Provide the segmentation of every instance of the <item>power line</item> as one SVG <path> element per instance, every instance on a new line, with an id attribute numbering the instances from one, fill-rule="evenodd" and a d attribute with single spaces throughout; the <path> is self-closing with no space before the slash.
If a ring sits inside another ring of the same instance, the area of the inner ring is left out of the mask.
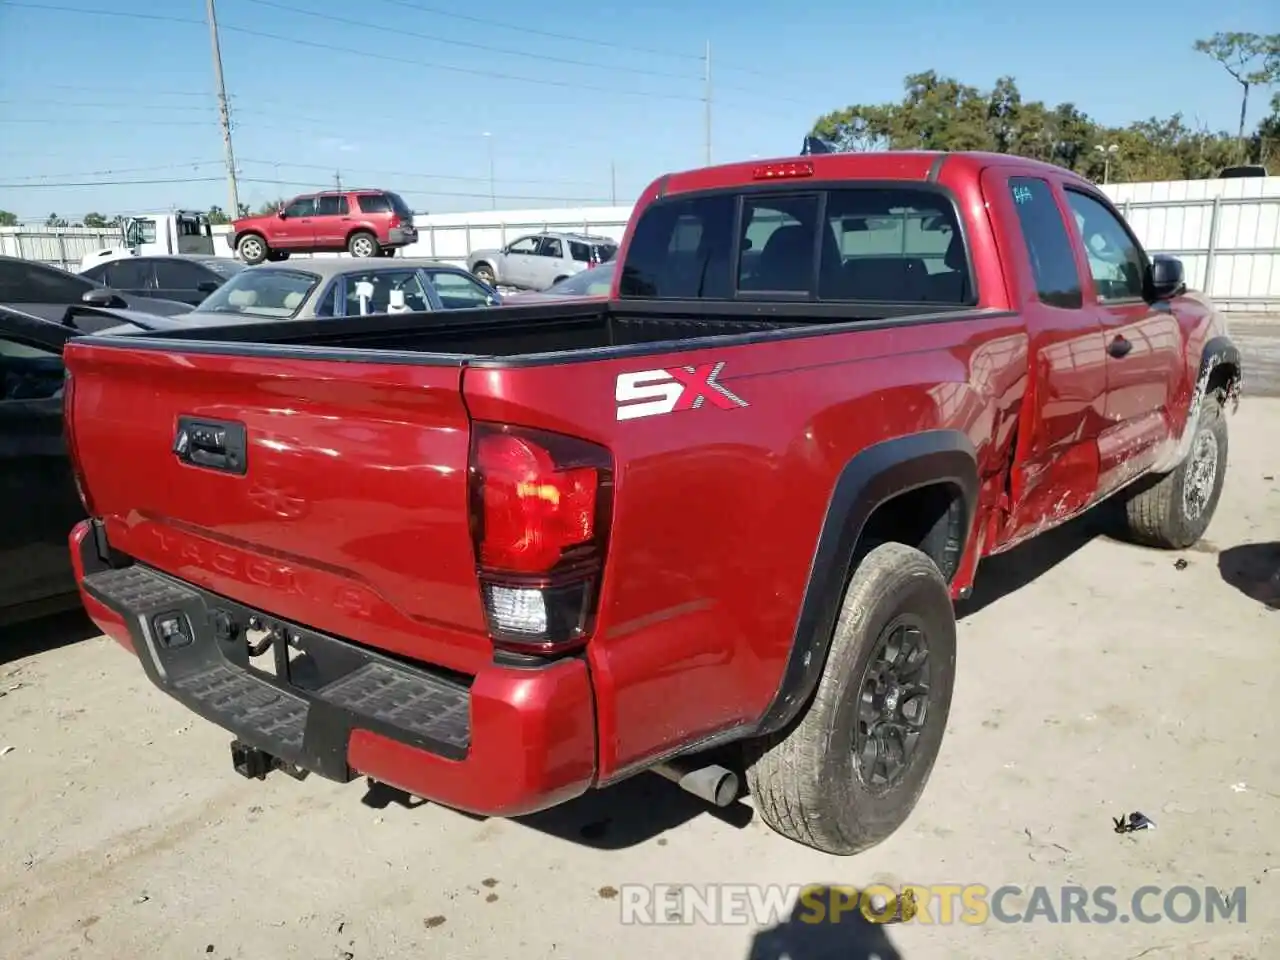
<path id="1" fill-rule="evenodd" d="M 404 171 L 392 171 L 349 167 L 344 165 L 343 169 L 349 174 L 359 174 L 393 178 L 408 178 L 447 180 L 465 182 L 489 182 L 489 177 L 447 175 L 428 173 L 415 173 Z M 261 166 L 269 166 L 305 170 L 331 170 L 333 165 L 297 163 L 246 158 L 242 158 L 240 163 Z M 521 179 L 503 178 L 505 183 L 583 186 L 597 186 L 597 181 L 525 178 Z"/>
<path id="2" fill-rule="evenodd" d="M 164 170 L 170 170 L 187 167 L 196 167 L 220 165 L 222 160 L 183 162 L 141 167 L 105 169 L 54 174 L 45 174 L 13 178 L 14 180 L 27 182 L 55 178 L 88 177 L 113 176 L 123 174 L 152 172 Z"/>
<path id="3" fill-rule="evenodd" d="M 582 90 L 583 82 L 539 78 L 437 63 L 414 58 L 398 57 L 387 53 L 355 49 L 349 46 L 319 42 L 220 23 L 219 30 L 303 47 L 367 58 L 386 63 L 395 63 L 493 79 L 508 80 L 525 84 Z M 203 26 L 205 21 L 160 15 L 28 3 L 17 0 L 2 0 L 3 5 L 38 10 L 133 19 L 154 20 Z M 698 101 L 697 97 L 609 87 L 611 93 L 645 98 L 682 101 Z"/>
<path id="4" fill-rule="evenodd" d="M 508 23 L 474 15 L 463 14 L 407 0 L 378 0 L 380 2 L 456 20 L 479 24 L 489 28 L 496 27 L 535 36 L 561 40 L 612 49 L 696 61 L 703 59 L 699 55 L 637 46 L 547 31 Z"/>
<path id="5" fill-rule="evenodd" d="M 0 189 L 12 190 L 29 189 L 61 189 L 107 187 L 152 186 L 223 182 L 223 177 L 189 177 L 179 178 L 86 181 L 49 183 L 0 183 Z M 277 187 L 284 186 L 317 191 L 331 189 L 333 185 L 332 180 L 318 181 L 278 180 L 259 177 L 245 177 L 241 182 Z M 515 194 L 499 194 L 505 199 L 513 200 L 576 203 L 609 203 L 608 198 L 521 195 Z M 401 191 L 410 195 L 470 198 L 489 198 L 491 193 L 474 193 L 462 191 L 422 190 Z"/>
<path id="6" fill-rule="evenodd" d="M 612 73 L 626 73 L 684 80 L 697 79 L 692 76 L 652 70 L 597 63 L 518 50 L 474 42 L 454 39 L 415 31 L 399 26 L 393 28 L 345 17 L 322 13 L 270 0 L 242 0 L 245 2 L 336 23 L 384 32 L 393 32 L 398 36 L 412 37 L 449 45 L 541 61 L 608 71 Z"/>

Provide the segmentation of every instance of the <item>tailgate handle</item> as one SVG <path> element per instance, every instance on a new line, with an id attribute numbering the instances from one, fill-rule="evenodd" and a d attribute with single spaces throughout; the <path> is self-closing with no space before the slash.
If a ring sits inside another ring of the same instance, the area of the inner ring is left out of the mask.
<path id="1" fill-rule="evenodd" d="M 247 468 L 247 457 L 246 430 L 244 424 L 232 421 L 217 421 L 184 416 L 180 416 L 172 450 L 179 460 L 190 465 L 241 475 L 245 475 Z"/>

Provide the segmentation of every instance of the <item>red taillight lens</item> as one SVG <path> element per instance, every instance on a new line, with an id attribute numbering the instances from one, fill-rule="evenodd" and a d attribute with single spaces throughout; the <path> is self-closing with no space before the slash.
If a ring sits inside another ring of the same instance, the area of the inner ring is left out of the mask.
<path id="1" fill-rule="evenodd" d="M 811 162 L 797 161 L 761 165 L 753 168 L 753 179 L 764 180 L 784 179 L 810 177 L 814 175 L 814 166 Z"/>
<path id="2" fill-rule="evenodd" d="M 93 504 L 84 480 L 84 476 L 77 454 L 73 424 L 74 390 L 75 382 L 69 371 L 65 375 L 63 391 L 63 436 L 76 488 L 83 507 L 89 516 L 96 516 Z"/>
<path id="3" fill-rule="evenodd" d="M 585 643 L 593 622 L 611 512 L 612 457 L 604 447 L 564 435 L 494 424 L 475 424 L 470 467 L 471 509 L 477 563 L 491 635 L 498 646 L 528 652 L 557 652 Z"/>
<path id="4" fill-rule="evenodd" d="M 398 215 L 393 214 L 388 225 L 392 228 L 396 228 L 401 226 L 401 221 Z"/>

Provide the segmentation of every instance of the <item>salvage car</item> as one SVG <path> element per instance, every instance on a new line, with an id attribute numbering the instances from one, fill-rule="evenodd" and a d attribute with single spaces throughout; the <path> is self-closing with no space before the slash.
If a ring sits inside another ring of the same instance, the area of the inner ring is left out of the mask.
<path id="1" fill-rule="evenodd" d="M 172 322 L 157 315 L 73 306 L 58 322 L 0 305 L 0 500 L 7 508 L 0 510 L 0 625 L 81 605 L 65 544 L 67 530 L 86 515 L 76 490 L 63 432 L 63 346 L 73 336 L 112 329 L 118 332 L 153 330 Z"/>
<path id="2" fill-rule="evenodd" d="M 155 297 L 197 305 L 229 279 L 245 268 L 243 263 L 227 257 L 195 255 L 173 256 L 130 256 L 97 263 L 83 270 L 79 275 L 97 281 L 123 293 L 144 297 Z"/>
<path id="3" fill-rule="evenodd" d="M 239 218 L 232 223 L 231 248 L 247 264 L 286 259 L 293 253 L 347 252 L 356 257 L 392 256 L 397 250 L 416 242 L 418 236 L 412 210 L 397 193 L 381 189 L 355 189 L 323 192 L 295 197 L 274 212 Z"/>
<path id="4" fill-rule="evenodd" d="M 578 273 L 610 261 L 616 254 L 618 247 L 613 239 L 580 233 L 546 232 L 520 237 L 500 249 L 472 251 L 467 258 L 467 268 L 479 279 L 489 286 L 506 286 L 526 290 L 544 290 Z"/>
<path id="5" fill-rule="evenodd" d="M 158 297 L 130 295 L 113 289 L 96 280 L 41 263 L 0 255 L 0 304 L 16 307 L 21 311 L 57 321 L 61 320 L 69 306 L 86 304 L 101 307 L 138 310 L 161 315 L 169 315 L 190 311 L 190 304 Z"/>
<path id="6" fill-rule="evenodd" d="M 610 297 L 468 310 L 78 338 L 67 347 L 67 425 L 87 515 L 69 539 L 85 606 L 159 690 L 230 733 L 233 767 L 245 776 L 311 771 L 342 782 L 360 775 L 478 815 L 524 815 L 651 769 L 717 805 L 737 798 L 742 771 L 760 817 L 779 834 L 831 854 L 853 854 L 885 839 L 909 818 L 927 784 L 946 731 L 958 666 L 954 601 L 969 595 L 980 563 L 1113 498 L 1129 538 L 1156 548 L 1184 549 L 1204 536 L 1218 505 L 1228 461 L 1228 413 L 1239 398 L 1240 357 L 1213 302 L 1188 288 L 1178 259 L 1148 255 L 1110 199 L 1087 180 L 1052 164 L 1005 155 L 914 151 L 825 154 L 709 167 L 660 177 L 642 192 L 627 228 Z"/>
<path id="7" fill-rule="evenodd" d="M 219 316 L 301 320 L 369 315 L 400 311 L 427 312 L 498 305 L 503 301 L 498 292 L 480 283 L 465 270 L 438 260 L 400 258 L 384 264 L 333 258 L 317 258 L 284 266 L 267 264 L 241 270 L 185 317 L 202 321 Z"/>

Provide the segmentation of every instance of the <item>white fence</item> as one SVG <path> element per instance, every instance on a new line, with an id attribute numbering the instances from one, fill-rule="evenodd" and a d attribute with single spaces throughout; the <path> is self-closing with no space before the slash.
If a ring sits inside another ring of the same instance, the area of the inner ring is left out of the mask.
<path id="1" fill-rule="evenodd" d="M 84 255 L 94 250 L 110 246 L 118 246 L 120 242 L 120 228 L 60 228 L 30 225 L 18 227 L 0 227 L 0 255 L 15 257 L 41 262 L 76 272 Z"/>

